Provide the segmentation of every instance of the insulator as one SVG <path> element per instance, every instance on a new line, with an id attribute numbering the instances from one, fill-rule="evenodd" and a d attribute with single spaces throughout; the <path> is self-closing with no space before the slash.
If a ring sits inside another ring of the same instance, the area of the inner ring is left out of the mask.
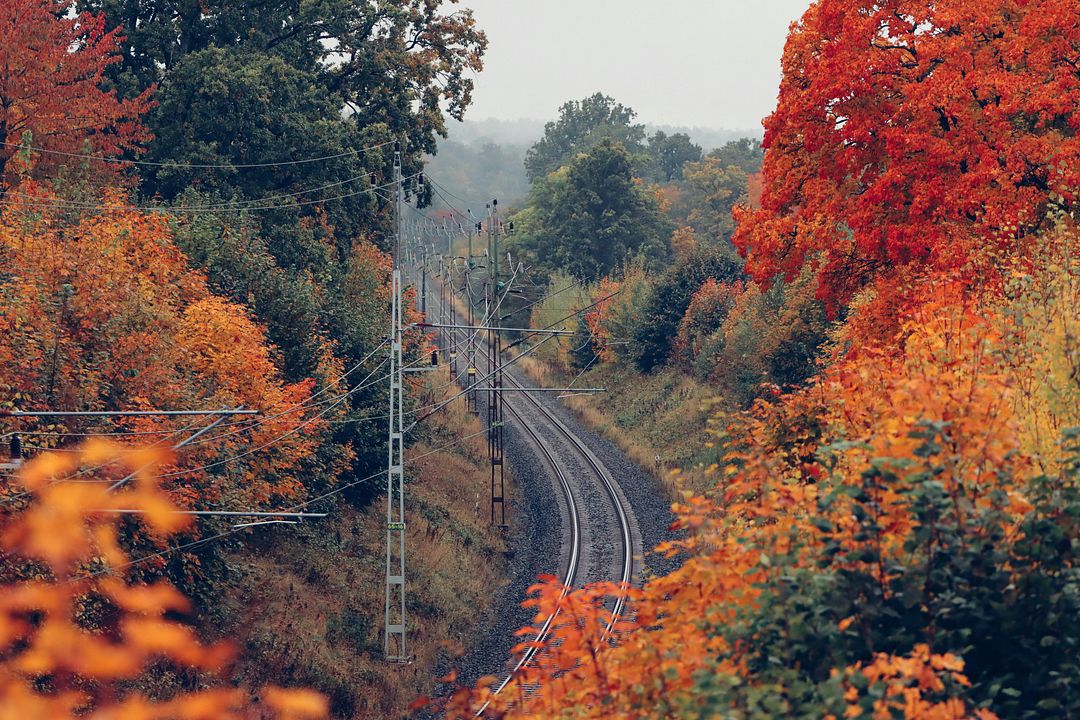
<path id="1" fill-rule="evenodd" d="M 376 174 L 374 172 L 370 174 L 370 183 L 373 188 L 377 186 L 378 182 Z"/>
<path id="2" fill-rule="evenodd" d="M 395 153 L 400 153 L 401 151 L 401 144 L 399 140 L 396 140 L 394 145 L 394 149 Z"/>
<path id="3" fill-rule="evenodd" d="M 13 434 L 10 439 L 9 447 L 10 453 L 11 460 L 17 460 L 22 458 L 22 444 L 21 437 L 17 434 Z"/>
<path id="4" fill-rule="evenodd" d="M 438 357 L 439 354 L 437 350 L 433 350 L 431 353 L 431 366 L 434 367 L 438 366 L 439 362 Z"/>
<path id="5" fill-rule="evenodd" d="M 418 184 L 420 188 L 423 188 L 425 184 L 424 178 L 424 174 L 421 172 L 418 177 Z"/>

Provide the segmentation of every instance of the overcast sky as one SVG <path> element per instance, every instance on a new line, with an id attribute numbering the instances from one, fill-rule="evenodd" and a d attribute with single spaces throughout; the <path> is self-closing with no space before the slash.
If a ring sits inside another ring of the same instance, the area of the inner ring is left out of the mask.
<path id="1" fill-rule="evenodd" d="M 466 116 L 472 119 L 553 119 L 560 104 L 601 90 L 636 110 L 644 123 L 738 129 L 755 129 L 774 106 L 780 77 L 779 63 L 789 26 L 809 6 L 810 0 L 512 0 L 461 0 L 461 6 L 471 7 L 490 40 L 483 73 L 476 79 L 475 103 Z"/>

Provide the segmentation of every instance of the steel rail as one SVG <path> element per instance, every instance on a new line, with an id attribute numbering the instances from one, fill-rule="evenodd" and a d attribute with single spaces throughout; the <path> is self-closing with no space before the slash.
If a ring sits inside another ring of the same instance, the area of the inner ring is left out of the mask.
<path id="1" fill-rule="evenodd" d="M 633 544 L 628 515 L 618 494 L 614 481 L 604 469 L 592 451 L 560 420 L 547 408 L 535 398 L 528 394 L 524 395 L 577 449 L 601 480 L 615 510 L 620 528 L 623 549 L 622 584 L 629 584 L 633 573 Z M 607 638 L 618 619 L 625 604 L 626 593 L 622 592 L 616 599 L 611 618 L 605 629 L 603 636 Z M 521 389 L 520 383 L 507 372 L 506 377 Z"/>
<path id="2" fill-rule="evenodd" d="M 617 518 L 623 549 L 623 557 L 621 583 L 629 585 L 633 571 L 633 544 L 628 515 L 619 497 L 612 480 L 590 449 L 545 406 L 525 391 L 524 396 L 561 434 L 567 438 L 601 481 L 610 499 Z M 580 552 L 580 518 L 573 489 L 566 475 L 556 462 L 554 454 L 516 408 L 508 402 L 504 405 L 517 420 L 519 425 L 533 440 L 555 472 L 566 500 L 571 522 L 571 552 L 560 600 L 566 595 L 574 583 Z M 552 625 L 561 611 L 557 610 L 548 616 L 537 632 L 532 645 L 523 653 L 513 668 L 495 689 L 493 695 L 499 695 L 520 671 L 534 660 L 548 636 Z M 624 591 L 615 600 L 610 621 L 606 624 L 602 637 L 606 640 L 625 608 L 626 595 Z M 519 390 L 526 389 L 509 372 L 504 375 Z M 490 704 L 490 699 L 476 712 L 476 717 L 482 716 Z"/>
<path id="3" fill-rule="evenodd" d="M 617 518 L 623 549 L 622 575 L 621 582 L 629 586 L 633 572 L 633 544 L 628 515 L 620 499 L 614 483 L 592 451 L 549 410 L 527 392 L 522 392 L 528 400 L 571 443 L 601 481 L 610 499 Z M 532 439 L 554 471 L 566 501 L 571 526 L 570 551 L 560 599 L 564 598 L 573 586 L 580 558 L 581 544 L 580 516 L 573 488 L 566 474 L 559 466 L 552 451 L 513 405 L 506 401 L 505 406 L 517 420 L 519 425 Z M 551 631 L 552 626 L 561 611 L 557 608 L 540 626 L 533 641 L 499 685 L 492 692 L 493 696 L 500 694 L 521 670 L 534 660 Z M 602 638 L 607 639 L 625 608 L 626 594 L 624 590 L 615 600 L 610 621 L 606 624 Z M 527 390 L 508 372 L 505 376 L 519 391 Z M 490 699 L 475 713 L 479 718 L 490 707 Z"/>
<path id="4" fill-rule="evenodd" d="M 560 593 L 560 600 L 566 596 L 573 585 L 578 569 L 581 553 L 581 527 L 580 514 L 573 489 L 566 474 L 558 464 L 553 453 L 513 406 L 508 403 L 505 406 L 518 421 L 519 425 L 532 439 L 554 472 L 565 499 L 570 525 L 570 550 L 566 568 L 563 578 L 563 588 Z M 522 669 L 530 664 L 540 650 L 561 610 L 557 609 L 543 621 L 533 641 L 493 693 L 498 695 Z M 476 717 L 481 716 L 490 704 L 490 700 L 476 712 Z"/>
<path id="5" fill-rule="evenodd" d="M 560 599 L 566 596 L 573 584 L 580 558 L 581 546 L 580 516 L 573 490 L 565 473 L 556 462 L 554 455 L 537 434 L 528 424 L 516 409 L 507 403 L 506 408 L 517 418 L 520 425 L 532 438 L 557 476 L 565 498 L 570 522 L 571 546 Z M 497 695 L 509 684 L 513 677 L 532 661 L 541 648 L 540 644 L 546 640 L 552 625 L 561 611 L 557 610 L 548 616 L 537 633 L 532 645 L 526 650 L 507 676 L 500 684 L 493 694 Z M 477 713 L 478 717 L 487 709 L 489 702 L 485 704 Z"/>

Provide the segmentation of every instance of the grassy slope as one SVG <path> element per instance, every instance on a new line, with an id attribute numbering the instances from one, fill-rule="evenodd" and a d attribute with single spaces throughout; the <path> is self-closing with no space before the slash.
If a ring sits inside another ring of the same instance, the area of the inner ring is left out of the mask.
<path id="1" fill-rule="evenodd" d="M 714 453 L 706 444 L 712 439 L 705 428 L 716 407 L 715 392 L 676 369 L 666 368 L 651 375 L 643 375 L 629 368 L 600 364 L 575 381 L 575 387 L 605 387 L 608 392 L 570 398 L 565 401 L 585 422 L 617 444 L 635 462 L 657 475 L 670 491 L 676 490 L 670 479 L 673 469 L 685 470 L 679 488 L 704 486 L 702 470 L 714 460 Z M 558 364 L 524 358 L 521 362 L 522 368 L 540 383 L 563 384 L 574 379 L 562 371 Z M 656 454 L 662 459 L 659 471 L 655 465 Z"/>
<path id="2" fill-rule="evenodd" d="M 544 343 L 529 356 L 521 359 L 520 365 L 536 382 L 550 386 L 603 387 L 608 391 L 596 395 L 570 397 L 565 402 L 584 422 L 610 439 L 641 467 L 654 473 L 675 499 L 677 489 L 704 489 L 708 484 L 703 471 L 715 458 L 715 452 L 706 445 L 713 439 L 707 432 L 708 421 L 720 406 L 713 389 L 696 381 L 678 368 L 665 367 L 650 375 L 643 375 L 626 363 L 597 363 L 581 377 L 571 363 L 571 349 L 580 339 L 561 338 Z M 558 275 L 553 278 L 548 299 L 532 310 L 530 326 L 573 330 L 577 319 L 565 320 L 567 314 L 592 304 L 592 293 L 577 286 L 572 279 Z M 676 488 L 672 481 L 672 470 L 683 470 Z M 656 468 L 656 455 L 661 457 L 661 466 Z"/>
<path id="3" fill-rule="evenodd" d="M 381 660 L 385 544 L 383 499 L 361 511 L 339 502 L 328 519 L 303 527 L 272 533 L 273 542 L 234 554 L 230 559 L 233 580 L 220 613 L 223 619 L 216 631 L 242 645 L 244 659 L 236 671 L 239 681 L 253 687 L 268 682 L 311 686 L 331 696 L 334 717 L 383 718 L 404 716 L 410 702 L 430 689 L 456 652 L 468 644 L 473 627 L 505 579 L 504 547 L 498 534 L 489 530 L 486 517 L 487 464 L 485 439 L 481 434 L 451 449 L 408 463 L 408 456 L 415 458 L 454 439 L 451 428 L 466 435 L 480 431 L 479 421 L 454 408 L 432 425 L 424 443 L 411 447 L 407 456 L 408 573 L 409 653 L 416 657 L 411 665 L 390 665 Z M 478 510 L 478 498 L 486 501 Z"/>

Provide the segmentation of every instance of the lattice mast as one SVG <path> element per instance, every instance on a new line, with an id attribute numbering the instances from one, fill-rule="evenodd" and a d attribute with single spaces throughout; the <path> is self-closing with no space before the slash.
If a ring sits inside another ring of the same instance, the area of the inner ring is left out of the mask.
<path id="1" fill-rule="evenodd" d="M 406 641 L 406 601 L 404 475 L 403 441 L 404 429 L 402 294 L 401 260 L 402 256 L 401 228 L 403 195 L 401 168 L 401 145 L 399 141 L 395 145 L 394 168 L 394 241 L 393 250 L 391 326 L 389 358 L 390 365 L 389 374 L 390 378 L 386 506 L 386 567 L 384 633 L 384 655 L 388 661 L 403 662 L 408 660 Z"/>

